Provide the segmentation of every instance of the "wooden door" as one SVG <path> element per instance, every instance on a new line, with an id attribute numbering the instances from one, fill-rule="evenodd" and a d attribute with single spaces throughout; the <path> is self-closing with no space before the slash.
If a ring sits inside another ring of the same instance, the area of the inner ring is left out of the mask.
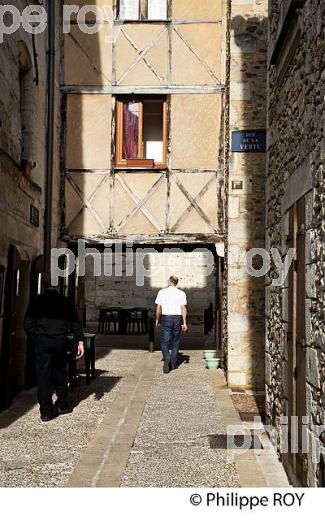
<path id="1" fill-rule="evenodd" d="M 4 316 L 2 346 L 0 360 L 0 406 L 3 410 L 10 405 L 12 400 L 18 389 L 17 386 L 16 374 L 17 330 L 17 321 L 19 310 L 20 270 L 21 266 L 21 262 L 19 254 L 17 250 L 14 246 L 10 246 L 8 256 L 8 264 L 5 285 L 4 308 Z"/>
<path id="2" fill-rule="evenodd" d="M 305 199 L 301 198 L 290 210 L 289 217 L 290 230 L 289 235 L 289 247 L 296 250 L 295 258 L 290 268 L 289 277 L 289 320 L 288 343 L 288 386 L 289 448 L 288 461 L 293 473 L 302 485 L 306 485 L 306 457 L 304 443 L 304 427 L 303 420 L 306 416 L 306 352 L 305 329 L 305 302 L 306 298 L 305 285 Z"/>
<path id="3" fill-rule="evenodd" d="M 296 298 L 296 313 L 297 317 L 296 332 L 296 410 L 298 421 L 298 443 L 297 466 L 296 470 L 297 476 L 302 485 L 306 485 L 307 468 L 306 467 L 306 453 L 304 453 L 304 434 L 307 435 L 304 429 L 303 420 L 306 416 L 306 349 L 305 326 L 305 304 L 306 300 L 305 279 L 305 199 L 303 198 L 297 202 L 297 237 L 296 241 L 297 253 L 297 262 L 296 267 L 297 271 Z"/>

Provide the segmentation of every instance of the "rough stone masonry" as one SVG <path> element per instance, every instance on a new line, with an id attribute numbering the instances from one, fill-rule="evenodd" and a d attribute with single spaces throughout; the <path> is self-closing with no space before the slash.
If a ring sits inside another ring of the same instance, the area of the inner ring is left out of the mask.
<path id="1" fill-rule="evenodd" d="M 306 278 L 305 325 L 306 362 L 307 366 L 306 387 L 300 390 L 306 395 L 306 415 L 309 419 L 309 439 L 320 451 L 323 447 L 316 428 L 325 422 L 325 245 L 324 241 L 325 225 L 324 127 L 324 87 L 325 73 L 324 66 L 325 44 L 325 3 L 321 0 L 308 0 L 300 3 L 300 9 L 296 11 L 285 43 L 281 48 L 277 62 L 272 64 L 272 53 L 281 30 L 284 14 L 280 0 L 273 0 L 270 7 L 269 78 L 269 116 L 267 191 L 267 248 L 277 247 L 285 257 L 289 246 L 289 208 L 298 200 L 305 196 L 305 274 Z M 269 420 L 278 431 L 278 446 L 280 450 L 280 417 L 288 414 L 290 372 L 288 368 L 289 344 L 289 301 L 288 280 L 279 288 L 270 287 L 275 274 L 272 270 L 267 280 L 266 299 L 267 303 L 266 336 L 266 365 L 267 413 Z M 308 473 L 306 483 L 311 486 L 324 485 L 321 464 L 313 463 L 310 452 L 307 457 Z"/>

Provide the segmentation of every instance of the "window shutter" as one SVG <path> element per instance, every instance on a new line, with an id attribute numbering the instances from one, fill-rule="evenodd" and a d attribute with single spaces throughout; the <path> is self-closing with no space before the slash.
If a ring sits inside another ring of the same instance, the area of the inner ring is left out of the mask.
<path id="1" fill-rule="evenodd" d="M 120 0 L 120 13 L 119 18 L 122 20 L 138 20 L 139 18 L 139 0 Z"/>
<path id="2" fill-rule="evenodd" d="M 148 0 L 148 19 L 151 20 L 163 20 L 167 19 L 167 0 Z"/>

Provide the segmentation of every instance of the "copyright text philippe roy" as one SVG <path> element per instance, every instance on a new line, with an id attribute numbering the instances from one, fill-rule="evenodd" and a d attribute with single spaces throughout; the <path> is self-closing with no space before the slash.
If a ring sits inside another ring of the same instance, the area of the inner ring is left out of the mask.
<path id="1" fill-rule="evenodd" d="M 261 496 L 240 494 L 235 492 L 227 493 L 215 493 L 209 492 L 205 494 L 196 493 L 191 495 L 190 501 L 193 506 L 197 506 L 204 505 L 208 507 L 214 507 L 212 506 L 223 507 L 236 508 L 240 510 L 252 510 L 258 507 L 266 507 L 287 508 L 302 507 L 305 496 L 305 493 L 285 493 L 275 492 L 270 496 Z"/>

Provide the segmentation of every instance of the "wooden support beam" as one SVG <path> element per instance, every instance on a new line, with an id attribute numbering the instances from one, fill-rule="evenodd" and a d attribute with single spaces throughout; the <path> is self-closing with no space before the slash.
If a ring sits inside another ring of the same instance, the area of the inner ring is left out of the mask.
<path id="1" fill-rule="evenodd" d="M 140 20 L 147 20 L 148 16 L 148 0 L 139 0 L 139 16 Z"/>
<path id="2" fill-rule="evenodd" d="M 182 34 L 180 30 L 174 27 L 174 31 L 179 37 L 191 52 L 205 69 L 208 73 L 215 81 L 219 85 L 220 81 L 214 73 L 214 72 L 211 68 L 206 62 L 199 54 L 198 52 L 192 45 L 186 37 Z"/>
<path id="3" fill-rule="evenodd" d="M 90 197 L 86 197 L 85 195 L 79 187 L 74 181 L 71 176 L 67 176 L 66 179 L 74 190 L 81 200 L 83 204 L 83 206 L 75 216 L 69 224 L 70 227 L 77 219 L 80 215 L 84 209 L 88 209 L 91 213 L 97 222 L 101 227 L 104 231 L 108 228 L 103 221 L 99 216 L 92 206 L 92 202 L 94 199 L 97 193 L 102 186 L 108 179 L 108 175 L 105 175 L 100 181 L 92 193 Z"/>
<path id="4" fill-rule="evenodd" d="M 200 216 L 206 223 L 213 233 L 217 231 L 214 227 L 209 219 L 202 209 L 198 204 L 195 198 L 193 198 L 189 192 L 185 188 L 177 177 L 177 175 L 173 175 L 173 179 L 179 188 L 180 190 L 190 203 L 193 209 L 194 208 Z"/>
<path id="5" fill-rule="evenodd" d="M 135 24 L 140 25 L 141 23 L 146 24 L 151 24 L 158 25 L 156 24 L 165 25 L 180 25 L 203 24 L 221 24 L 223 19 L 181 19 L 159 20 L 146 20 L 142 21 L 136 20 L 123 20 L 115 19 L 114 22 L 114 26 L 119 26 L 128 24 Z M 70 22 L 71 25 L 81 25 L 76 19 L 71 19 Z M 111 26 L 111 20 L 107 20 L 103 19 L 102 23 Z M 94 25 L 95 21 L 87 20 L 87 25 Z"/>
<path id="6" fill-rule="evenodd" d="M 150 63 L 147 59 L 145 60 L 147 54 L 162 38 L 167 31 L 168 30 L 164 27 L 144 49 L 141 51 L 128 34 L 128 42 L 132 41 L 134 47 L 136 47 L 139 54 L 135 61 L 131 64 L 121 77 L 118 79 L 117 83 L 120 84 L 136 66 L 140 62 L 143 60 L 150 69 L 160 79 L 161 83 L 164 79 L 156 70 Z M 126 31 L 122 29 L 121 31 L 126 38 Z"/>
<path id="7" fill-rule="evenodd" d="M 150 62 L 144 54 L 142 58 L 147 67 L 148 67 L 159 80 L 161 82 L 163 82 L 165 78 L 163 78 L 159 72 Z M 127 40 L 130 44 L 139 54 L 139 55 L 144 52 L 140 49 L 140 48 L 126 31 L 122 28 L 121 31 Z M 135 68 L 132 65 L 131 68 Z M 122 81 L 122 79 L 118 82 Z"/>
<path id="8" fill-rule="evenodd" d="M 191 211 L 194 209 L 198 209 L 193 205 L 192 201 L 183 213 L 179 218 L 172 228 L 170 232 L 176 232 L 177 229 L 186 219 Z M 194 199 L 197 204 L 201 199 L 207 192 L 210 186 L 214 183 L 216 183 L 216 178 L 214 177 L 209 180 L 209 181 L 202 189 Z M 206 222 L 211 226 L 211 223 L 208 219 Z M 203 218 L 201 214 L 199 215 Z M 173 178 L 175 178 L 174 175 Z"/>
<path id="9" fill-rule="evenodd" d="M 115 231 L 118 231 L 124 227 L 133 217 L 140 209 L 142 212 L 156 229 L 162 232 L 160 223 L 158 221 L 145 206 L 145 204 L 156 190 L 163 180 L 164 176 L 159 177 L 159 178 L 153 185 L 146 194 L 144 198 L 141 201 L 137 196 L 129 187 L 121 175 L 117 175 L 116 179 L 120 184 L 128 195 L 136 204 L 132 210 L 130 214 L 126 215 L 120 224 L 116 226 Z"/>
<path id="10" fill-rule="evenodd" d="M 84 55 L 87 59 L 89 62 L 91 67 L 95 72 L 96 74 L 100 75 L 104 78 L 110 83 L 111 83 L 111 79 L 107 77 L 103 71 L 102 71 L 84 48 L 79 42 L 72 34 L 71 31 L 68 35 L 74 43 Z"/>
<path id="11" fill-rule="evenodd" d="M 64 242 L 73 244 L 78 242 L 81 239 L 86 241 L 90 245 L 103 245 L 106 241 L 117 242 L 124 244 L 145 245 L 170 245 L 174 244 L 179 245 L 199 244 L 198 245 L 224 243 L 225 237 L 221 233 L 205 234 L 174 234 L 170 233 L 151 235 L 119 235 L 110 232 L 99 235 L 76 235 L 62 234 L 60 238 Z"/>
<path id="12" fill-rule="evenodd" d="M 114 86 L 116 85 L 108 86 L 89 86 L 67 85 L 62 85 L 60 90 L 64 93 L 69 94 L 101 94 L 124 95 L 136 94 L 145 95 L 151 95 L 188 94 L 214 94 L 218 92 L 225 92 L 225 85 L 221 84 L 208 86 L 192 85 L 184 86 L 170 85 L 156 87 L 154 86 Z"/>

